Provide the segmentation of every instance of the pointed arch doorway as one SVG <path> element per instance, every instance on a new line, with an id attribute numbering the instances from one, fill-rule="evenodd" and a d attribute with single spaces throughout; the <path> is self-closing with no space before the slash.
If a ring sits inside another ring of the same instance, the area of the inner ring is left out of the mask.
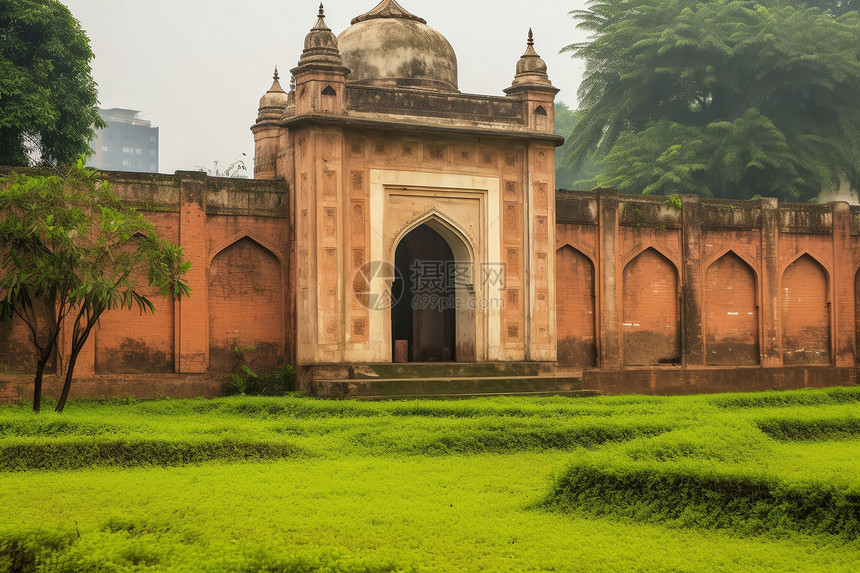
<path id="1" fill-rule="evenodd" d="M 457 234 L 438 221 L 432 220 L 419 225 L 402 237 L 395 250 L 394 261 L 397 272 L 391 288 L 392 301 L 396 301 L 391 310 L 392 360 L 402 362 L 469 362 L 475 360 L 475 313 L 472 262 L 467 246 Z"/>

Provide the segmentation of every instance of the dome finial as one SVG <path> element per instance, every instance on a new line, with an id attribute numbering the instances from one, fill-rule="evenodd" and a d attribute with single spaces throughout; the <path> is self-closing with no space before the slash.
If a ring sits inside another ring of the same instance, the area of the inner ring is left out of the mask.
<path id="1" fill-rule="evenodd" d="M 375 8 L 368 12 L 353 19 L 350 24 L 354 24 L 372 19 L 385 18 L 397 18 L 415 21 L 419 22 L 423 24 L 427 24 L 426 20 L 412 14 L 407 11 L 394 0 L 382 0 Z"/>
<path id="2" fill-rule="evenodd" d="M 527 45 L 530 46 L 534 46 L 534 38 L 532 28 L 529 29 Z"/>
<path id="3" fill-rule="evenodd" d="M 279 74 L 277 66 L 275 66 L 274 71 L 273 79 L 276 81 L 280 80 L 279 79 Z"/>
<path id="4" fill-rule="evenodd" d="M 325 22 L 325 17 L 324 6 L 322 2 L 320 5 L 316 23 L 312 29 L 312 31 L 318 30 L 327 31 L 331 32 Z"/>

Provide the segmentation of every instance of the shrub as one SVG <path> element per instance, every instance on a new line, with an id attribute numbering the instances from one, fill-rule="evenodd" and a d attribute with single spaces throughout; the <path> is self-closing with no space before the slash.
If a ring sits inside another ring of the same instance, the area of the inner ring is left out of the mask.
<path id="1" fill-rule="evenodd" d="M 853 387 L 837 387 L 814 391 L 805 390 L 785 391 L 776 391 L 756 393 L 740 393 L 709 396 L 707 398 L 710 403 L 718 407 L 730 409 L 745 408 L 767 408 L 843 404 L 854 403 L 860 401 L 860 386 Z"/>
<path id="2" fill-rule="evenodd" d="M 392 563 L 378 563 L 348 555 L 335 552 L 299 555 L 285 555 L 280 551 L 259 549 L 247 553 L 240 562 L 228 564 L 230 569 L 241 572 L 254 573 L 277 573 L 286 571 L 300 573 L 309 573 L 322 571 L 336 573 L 383 573 L 406 572 L 414 571 L 414 568 Z"/>
<path id="3" fill-rule="evenodd" d="M 785 417 L 759 420 L 756 423 L 760 430 L 772 438 L 783 441 L 817 441 L 850 439 L 860 436 L 860 418 L 851 415 L 842 417 L 817 417 L 813 418 Z"/>
<path id="4" fill-rule="evenodd" d="M 601 515 L 617 515 L 652 522 L 667 522 L 680 526 L 730 528 L 744 534 L 797 532 L 812 534 L 832 534 L 855 540 L 860 534 L 860 491 L 840 488 L 824 482 L 791 482 L 772 476 L 722 470 L 714 466 L 698 465 L 641 463 L 637 464 L 605 459 L 575 462 L 558 477 L 545 503 L 548 507 L 566 512 L 578 510 Z"/>
<path id="5" fill-rule="evenodd" d="M 21 573 L 28 573 L 37 571 L 50 564 L 57 554 L 66 550 L 76 539 L 77 535 L 74 530 L 64 529 L 50 531 L 42 529 L 23 529 L 15 530 L 0 531 L 0 572 Z"/>
<path id="6" fill-rule="evenodd" d="M 102 440 L 82 439 L 47 440 L 10 440 L 0 444 L 0 471 L 12 471 L 77 469 L 95 466 L 175 466 L 212 461 L 267 460 L 308 456 L 307 450 L 289 443 L 226 439 L 217 440 L 185 439 L 167 440 L 134 438 Z"/>
<path id="7" fill-rule="evenodd" d="M 241 368 L 242 374 L 233 374 L 228 381 L 224 390 L 226 395 L 277 396 L 282 396 L 295 391 L 295 369 L 290 365 L 282 365 L 278 372 L 259 375 L 243 364 Z"/>

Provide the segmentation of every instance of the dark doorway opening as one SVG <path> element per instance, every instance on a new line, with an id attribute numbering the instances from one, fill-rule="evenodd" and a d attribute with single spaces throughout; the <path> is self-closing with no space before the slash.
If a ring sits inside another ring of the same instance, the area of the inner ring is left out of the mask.
<path id="1" fill-rule="evenodd" d="M 393 360 L 416 362 L 456 361 L 455 261 L 451 248 L 444 238 L 427 225 L 420 225 L 403 238 L 395 251 L 395 265 L 399 274 L 392 285 L 392 300 L 397 301 L 391 309 Z M 398 341 L 406 341 L 408 356 L 397 356 Z"/>

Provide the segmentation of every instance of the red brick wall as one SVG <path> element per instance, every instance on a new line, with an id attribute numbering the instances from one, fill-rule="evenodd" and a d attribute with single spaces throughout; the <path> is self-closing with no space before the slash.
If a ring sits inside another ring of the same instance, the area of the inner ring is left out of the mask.
<path id="1" fill-rule="evenodd" d="M 687 369 L 714 367 L 817 365 L 854 366 L 860 355 L 860 277 L 855 276 L 860 260 L 860 208 L 840 203 L 817 205 L 778 202 L 774 199 L 732 201 L 683 196 L 680 207 L 658 197 L 630 196 L 605 189 L 589 193 L 563 192 L 557 193 L 558 249 L 568 243 L 595 262 L 598 368 L 607 371 L 633 367 L 681 364 Z M 568 327 L 563 317 L 568 278 L 558 275 L 560 308 L 559 329 L 563 334 Z"/>
<path id="2" fill-rule="evenodd" d="M 284 362 L 285 334 L 291 323 L 286 315 L 290 303 L 286 287 L 289 252 L 289 188 L 284 182 L 217 179 L 195 172 L 179 172 L 173 176 L 113 172 L 104 174 L 112 183 L 115 192 L 143 211 L 163 238 L 181 246 L 192 268 L 186 276 L 192 295 L 178 302 L 163 298 L 155 289 L 144 289 L 155 306 L 155 314 L 141 315 L 137 308 L 110 311 L 104 315 L 83 349 L 76 367 L 76 377 L 146 374 L 187 373 L 222 372 L 237 365 L 233 345 L 254 346 L 258 349 L 247 353 L 246 362 L 261 371 L 273 370 Z M 19 371 L 32 372 L 34 362 L 29 333 L 22 324 L 0 325 L 0 374 Z M 68 351 L 70 324 L 58 339 L 59 347 Z M 239 240 L 244 236 L 266 237 L 265 249 L 250 239 Z M 217 355 L 210 364 L 210 344 Z M 221 250 L 212 262 L 214 274 L 209 272 L 210 259 Z M 47 371 L 57 370 L 52 363 Z"/>
<path id="3" fill-rule="evenodd" d="M 11 324 L 0 322 L 0 372 L 8 371 L 19 372 L 28 372 L 33 371 L 36 359 L 35 351 L 31 342 L 30 332 L 26 325 L 16 317 Z"/>
<path id="4" fill-rule="evenodd" d="M 827 274 L 823 267 L 809 255 L 803 255 L 785 270 L 782 283 L 783 359 L 785 364 L 827 364 L 831 363 L 830 346 L 830 316 Z"/>
<path id="5" fill-rule="evenodd" d="M 666 203 L 665 198 L 620 195 L 609 191 L 558 194 L 557 263 L 559 358 L 563 365 L 589 366 L 596 347 L 598 367 L 607 372 L 641 366 L 671 365 L 681 361 L 687 368 L 647 368 L 651 372 L 712 372 L 742 386 L 751 369 L 698 367 L 761 364 L 776 372 L 784 365 L 802 364 L 804 372 L 826 372 L 820 365 L 852 366 L 860 352 L 854 336 L 860 329 L 860 278 L 853 274 L 860 261 L 860 208 L 843 205 L 780 204 L 771 199 L 737 202 L 684 197 L 681 210 Z M 193 266 L 188 278 L 193 290 L 191 298 L 175 305 L 156 296 L 157 316 L 138 317 L 137 310 L 107 314 L 78 363 L 79 377 L 126 372 L 117 379 L 136 379 L 127 373 L 168 371 L 171 359 L 183 373 L 214 371 L 218 379 L 238 364 L 233 345 L 258 347 L 246 353 L 245 361 L 260 372 L 276 368 L 293 342 L 287 309 L 295 303 L 288 278 L 291 257 L 288 187 L 274 182 L 218 180 L 194 172 L 171 176 L 109 175 L 128 200 L 143 207 L 163 237 L 181 244 Z M 0 370 L 33 370 L 28 332 L 20 325 L 0 326 Z M 521 251 L 506 243 L 503 252 L 507 260 L 524 261 Z M 511 175 L 504 188 L 516 193 L 523 183 Z M 697 387 L 698 378 L 690 374 L 689 385 Z M 731 253 L 711 263 L 730 248 Z M 502 327 L 512 319 L 505 314 Z"/>
<path id="6" fill-rule="evenodd" d="M 734 253 L 729 252 L 711 265 L 707 270 L 705 285 L 705 324 L 707 365 L 759 365 L 759 334 L 755 275 L 750 266 Z"/>
<path id="7" fill-rule="evenodd" d="M 28 326 L 16 316 L 10 324 L 0 321 L 0 373 L 11 372 L 35 372 L 36 351 L 33 345 L 31 332 Z M 53 358 L 46 366 L 46 373 L 56 372 L 56 362 Z"/>
<path id="8" fill-rule="evenodd" d="M 624 365 L 632 366 L 680 363 L 680 340 L 678 292 L 678 274 L 673 264 L 665 257 L 651 247 L 632 260 L 623 270 L 623 317 L 622 328 Z"/>
<path id="9" fill-rule="evenodd" d="M 556 280 L 558 348 L 558 361 L 562 366 L 592 367 L 596 365 L 594 266 L 588 258 L 577 250 L 569 246 L 563 246 L 556 252 Z"/>
<path id="10" fill-rule="evenodd" d="M 106 312 L 90 336 L 94 349 L 94 374 L 174 373 L 176 364 L 175 350 L 176 346 L 175 333 L 176 329 L 175 300 L 163 297 L 159 289 L 146 286 L 147 278 L 142 272 L 137 281 L 137 285 L 144 285 L 140 290 L 154 305 L 155 313 L 141 314 L 137 306 L 131 309 L 117 309 Z M 179 216 L 172 212 L 146 212 L 147 219 L 156 226 L 159 237 L 175 244 L 179 243 Z"/>
<path id="11" fill-rule="evenodd" d="M 855 327 L 856 331 L 855 342 L 855 361 L 860 363 L 860 271 L 855 274 L 854 289 L 855 317 Z"/>
<path id="12" fill-rule="evenodd" d="M 141 314 L 137 306 L 130 310 L 126 309 L 108 311 L 101 317 L 100 324 L 90 335 L 95 341 L 95 374 L 146 373 L 173 373 L 175 364 L 175 326 L 174 299 L 163 298 L 159 289 L 152 287 L 146 287 L 139 290 L 154 304 L 155 313 Z"/>
<path id="13" fill-rule="evenodd" d="M 213 258 L 209 270 L 209 303 L 210 371 L 231 371 L 240 363 L 233 347 L 255 347 L 243 353 L 242 362 L 259 373 L 275 371 L 284 360 L 283 330 L 285 301 L 283 296 L 281 266 L 277 258 L 269 251 L 250 238 L 243 238 L 220 252 Z"/>

